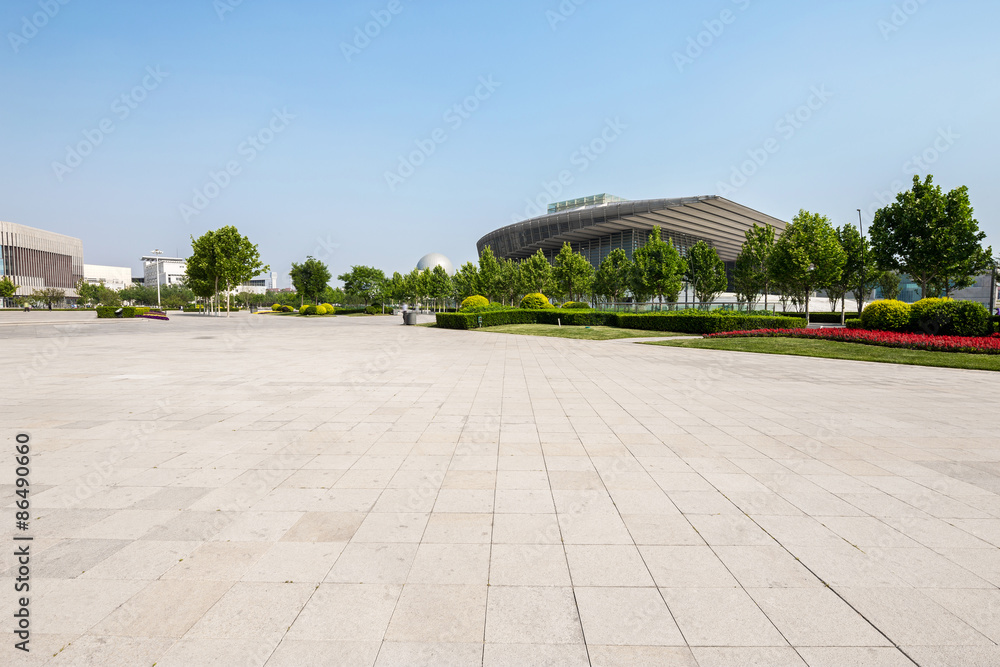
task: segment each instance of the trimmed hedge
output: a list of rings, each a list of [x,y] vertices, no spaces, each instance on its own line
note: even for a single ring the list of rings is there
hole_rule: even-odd
[[[892,331],[905,331],[910,324],[910,318],[911,308],[909,304],[896,300],[878,300],[868,305],[864,310],[861,317],[864,328],[869,330]]]
[[[863,329],[862,319],[858,318],[852,318],[845,321],[846,328],[851,329]]]
[[[464,310],[474,308],[482,308],[488,306],[490,303],[488,299],[480,295],[472,295],[463,300],[460,305],[460,309]]]
[[[564,309],[590,309],[590,305],[586,303],[580,302],[569,301],[564,303],[559,306]]]
[[[520,303],[520,308],[528,310],[537,310],[551,308],[553,307],[546,296],[541,293],[532,293],[524,296]]]
[[[955,301],[951,299],[929,299],[920,300],[911,306],[910,330],[917,333],[948,336],[969,337],[989,336],[992,332],[991,316],[987,308],[979,303],[970,301]]]
[[[678,312],[658,313],[618,314],[618,326],[623,328],[684,333],[702,334],[763,329],[793,329],[806,328],[805,318],[796,317],[747,315],[732,311],[724,311],[719,314],[709,312],[689,311],[676,311]]]
[[[611,326],[639,330],[663,331],[698,334],[758,329],[779,328],[797,329],[805,327],[805,319],[775,316],[750,316],[742,314],[714,314],[694,311],[686,312],[629,314],[601,311],[530,310],[522,309],[469,314],[463,313],[438,313],[437,326],[444,328],[465,330],[478,328],[480,316],[484,327],[489,327],[516,324],[541,324],[575,326]]]
[[[134,307],[126,306],[121,308],[121,318],[134,318],[147,313],[150,311],[150,307]],[[117,318],[116,312],[119,308],[110,306],[99,306],[96,310],[98,318]]]
[[[335,307],[335,315],[344,315],[365,314],[367,309],[365,308],[347,308]]]

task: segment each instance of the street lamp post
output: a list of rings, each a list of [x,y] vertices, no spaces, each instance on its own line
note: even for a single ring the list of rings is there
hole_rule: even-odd
[[[159,256],[163,254],[161,250],[157,249],[151,252],[155,256],[156,266],[156,273],[157,293],[158,309],[161,309],[160,283],[159,260]]]
[[[859,229],[861,237],[861,275],[862,283],[860,293],[862,301],[866,295],[867,282],[866,280],[867,276],[865,256],[863,222],[861,209],[857,209],[859,216]],[[860,301],[858,304],[858,317],[860,317],[862,309]]]

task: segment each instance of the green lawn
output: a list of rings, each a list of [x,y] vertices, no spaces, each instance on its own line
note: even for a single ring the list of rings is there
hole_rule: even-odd
[[[808,339],[782,338],[733,338],[729,339],[704,339],[645,343],[651,345],[737,351],[744,352],[840,359],[886,363],[994,371],[1000,371],[1000,355],[972,354],[899,349],[846,342]]]
[[[606,340],[630,338],[680,336],[686,334],[680,334],[667,332],[634,330],[603,326],[586,327],[582,326],[562,326],[539,324],[514,324],[482,328],[473,330],[484,332],[513,334],[586,340]]]

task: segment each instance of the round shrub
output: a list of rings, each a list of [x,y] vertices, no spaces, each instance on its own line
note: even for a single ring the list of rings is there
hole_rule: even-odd
[[[989,335],[992,331],[991,317],[987,308],[977,302],[965,301],[956,301],[949,299],[929,299],[925,301],[936,301],[921,309],[922,315],[919,319],[911,316],[911,326],[915,332],[935,335],[979,337]]]
[[[325,304],[321,304],[326,308],[327,314],[335,314],[336,312],[336,308],[332,305],[328,303],[323,303]]]
[[[479,295],[474,295],[468,297],[461,302],[460,309],[462,311],[474,308],[482,308],[488,306],[490,302],[487,298]]]
[[[899,331],[906,329],[909,325],[910,319],[910,307],[907,303],[896,300],[878,300],[865,307],[861,317],[863,327],[868,330]]]
[[[277,303],[276,303],[272,305],[271,310],[276,312],[280,312],[282,309],[282,305]]]
[[[288,313],[295,312],[295,310],[293,307],[286,305],[282,306],[281,307],[281,312]]]
[[[317,306],[313,305],[303,305],[299,310],[299,314],[306,316],[314,315],[318,314]]]
[[[369,315],[375,315],[379,313],[381,309],[374,307],[376,306],[369,306],[365,308],[365,313]]]
[[[522,309],[529,309],[536,310],[549,308],[553,307],[546,296],[540,293],[533,293],[525,296],[522,300],[520,305]]]
[[[590,305],[586,303],[580,302],[569,301],[562,304],[561,303],[561,307],[565,309],[589,309]]]

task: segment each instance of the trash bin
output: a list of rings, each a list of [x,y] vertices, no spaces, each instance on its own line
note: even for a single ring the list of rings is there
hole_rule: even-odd
[[[404,325],[417,325],[417,312],[410,310],[404,313]]]

